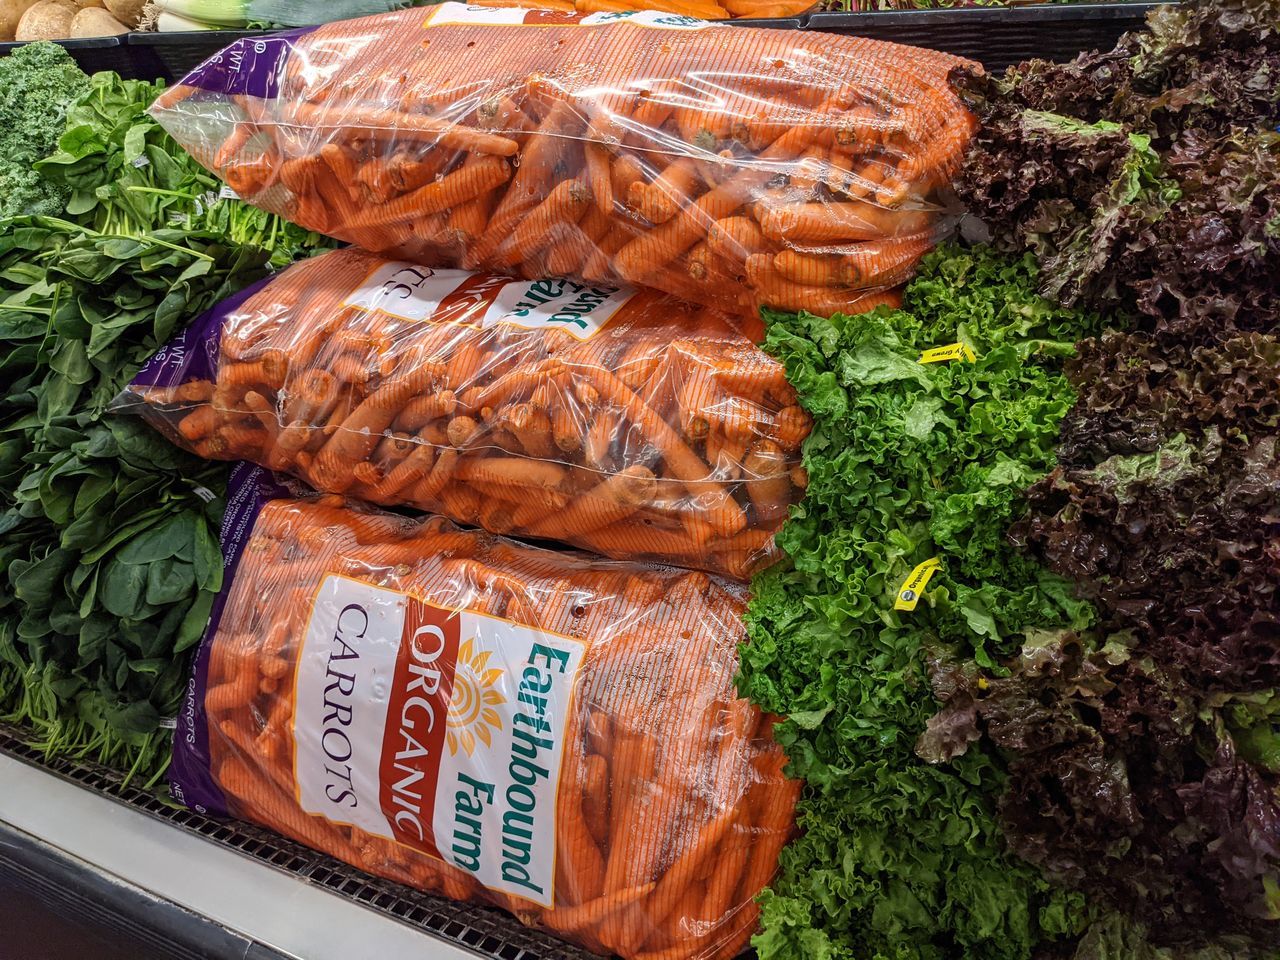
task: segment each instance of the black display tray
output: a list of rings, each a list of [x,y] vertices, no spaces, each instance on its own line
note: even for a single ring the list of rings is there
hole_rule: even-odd
[[[172,81],[178,79],[231,43],[244,37],[265,35],[260,31],[227,30],[171,33],[136,33],[128,35],[128,46],[137,69],[149,71],[148,76]]]
[[[867,37],[942,50],[981,62],[990,71],[1036,57],[1065,62],[1084,50],[1109,49],[1124,32],[1140,27],[1155,3],[1096,3],[1072,5],[1042,4],[1004,8],[979,8],[861,13],[824,12],[783,19],[731,21],[734,25],[750,29],[765,27]],[[114,70],[125,77],[175,80],[238,38],[265,34],[248,31],[206,31],[187,33],[135,33],[123,37],[61,41],[85,71]],[[0,57],[18,44],[0,43]]]
[[[804,30],[859,36],[941,50],[978,61],[993,72],[1035,57],[1064,63],[1084,51],[1111,49],[1123,33],[1141,28],[1148,13],[1160,3],[1101,3],[1072,5],[1043,4],[1002,8],[966,8],[950,10],[892,11],[869,13],[814,13],[807,16]]]

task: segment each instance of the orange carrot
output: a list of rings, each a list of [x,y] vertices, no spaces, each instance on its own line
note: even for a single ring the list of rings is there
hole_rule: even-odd
[[[882,305],[898,307],[902,300],[897,291],[863,293],[855,290],[844,294],[829,287],[800,285],[786,279],[774,270],[772,259],[766,254],[749,257],[746,264],[747,278],[761,305],[784,310],[807,310],[819,316],[829,316],[835,313],[854,313],[865,312]]]
[[[594,242],[578,224],[563,223],[553,225],[549,231],[550,245],[546,261],[549,273],[554,276],[562,276],[573,273],[589,258],[596,248]],[[588,214],[599,214],[598,208],[592,207]]]
[[[521,152],[519,166],[505,193],[495,209],[485,234],[464,257],[463,266],[473,268],[485,262],[506,240],[525,214],[545,196],[555,171],[556,161],[562,149],[562,135],[579,121],[572,107],[562,99],[556,99],[536,130],[530,135]]]
[[[214,157],[214,169],[220,169],[235,162],[238,155],[257,132],[257,124],[248,122],[248,120],[243,120],[232,127],[232,132],[219,148]]]
[[[340,131],[345,136],[382,137],[390,133],[401,142],[415,140],[456,149],[504,157],[514,156],[519,150],[519,143],[508,138],[475,130],[450,121],[392,110],[347,106],[333,109],[295,101],[285,106],[275,122],[282,127],[293,127],[310,131]]]
[[[611,167],[611,188],[615,197],[622,198],[624,202],[629,202],[630,191],[633,185],[645,179],[647,171],[646,165],[632,153],[618,155],[614,160]]]
[[[440,212],[483,195],[509,178],[510,168],[505,160],[498,157],[486,157],[477,163],[464,166],[438,180],[433,181],[382,206],[371,209],[341,225],[346,229],[368,226],[383,226]]]
[[[756,174],[727,181],[701,196],[698,200],[659,226],[642,234],[622,248],[614,257],[614,269],[624,277],[638,282],[650,277],[673,259],[686,251],[705,235],[712,223],[726,217],[745,201],[750,194]]]
[[[735,533],[745,525],[745,518],[740,508],[720,485],[706,480],[708,468],[688,447],[669,425],[641,403],[637,395],[609,372],[594,368],[588,371],[588,377],[603,397],[620,408],[631,421],[642,428],[662,453],[668,468],[675,476],[688,484],[691,493],[705,498],[710,521],[718,529],[727,534]]]
[[[378,157],[374,157],[362,164],[356,174],[356,185],[363,202],[382,204],[388,202],[398,191],[390,176],[390,170],[394,160]]]
[[[654,477],[652,471],[641,465],[632,465],[606,479],[591,490],[577,495],[567,509],[550,516],[527,531],[529,536],[561,540],[571,540],[595,529],[615,523],[634,513],[651,496]]]
[[[628,196],[628,203],[652,223],[663,223],[670,219],[677,211],[691,202],[695,186],[700,180],[695,159],[691,157],[682,157],[673,162],[650,184],[636,183],[631,187]]]
[[[359,200],[359,187],[356,177],[358,166],[354,151],[347,147],[337,144],[330,143],[323,146],[320,151],[320,155],[340,184],[349,194],[353,200]]]
[[[487,131],[500,133],[517,138],[535,129],[533,122],[520,106],[508,96],[502,95],[488,99],[478,107],[476,113],[477,118]],[[572,9],[566,0],[548,0],[548,2],[563,2],[567,8]]]
[[[785,517],[789,507],[791,482],[784,454],[780,446],[770,440],[759,440],[746,457],[743,465],[747,476],[746,489],[760,522],[770,524]]]
[[[796,244],[875,240],[918,233],[927,226],[931,215],[926,211],[894,211],[863,201],[850,200],[841,202],[792,204],[766,207],[757,215],[762,231],[767,237],[783,243]]]
[[[894,286],[909,279],[919,258],[932,247],[932,233],[925,232],[911,236],[887,238],[866,243],[830,248],[830,254],[814,255],[791,249],[780,251],[774,258],[774,266],[782,276],[797,283],[809,285],[839,285],[859,288]]]
[[[539,251],[550,239],[548,232],[553,225],[569,218],[575,220],[581,214],[591,197],[590,190],[584,182],[579,180],[566,180],[557,185],[538,206],[523,219],[498,251],[495,260],[509,266],[520,263]]]
[[[212,406],[201,406],[185,416],[179,423],[178,431],[183,438],[189,442],[194,442],[208,437],[216,427],[218,420],[218,415]]]
[[[584,146],[584,153],[586,164],[586,183],[594,201],[596,209],[606,216],[612,215],[614,204],[610,155],[607,149],[599,143],[588,141]]]
[[[608,773],[607,762],[603,755],[593,754],[584,758],[585,773],[584,778],[582,807],[584,820],[595,842],[602,847],[607,843],[608,801],[607,781]]]
[[[419,430],[430,421],[438,417],[452,415],[457,407],[456,395],[450,389],[422,395],[411,400],[396,414],[394,423],[402,430],[411,431]]]
[[[741,264],[751,255],[765,251],[767,243],[759,227],[752,218],[744,216],[736,216],[717,221],[710,226],[706,242],[709,250],[716,255],[732,263]]]
[[[785,408],[779,412],[777,419],[777,428],[776,439],[786,450],[796,450],[808,435],[812,426],[812,421],[808,413],[796,404]],[[803,487],[808,484],[798,484]]]
[[[460,479],[476,479],[507,487],[538,489],[556,489],[563,481],[565,473],[563,468],[555,464],[524,459],[496,457],[474,458],[467,457],[459,463],[456,474]]]

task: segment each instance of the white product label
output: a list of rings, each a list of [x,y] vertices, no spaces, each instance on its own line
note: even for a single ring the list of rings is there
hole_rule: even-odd
[[[504,323],[531,329],[562,329],[580,339],[587,339],[603,328],[616,312],[636,294],[633,289],[590,285],[563,279],[529,281],[477,274],[455,269],[434,269],[401,262],[390,262],[376,269],[346,300],[343,306],[380,312],[405,321],[422,322],[439,319],[485,329]]]
[[[201,485],[197,485],[193,488],[193,492],[202,500],[207,503],[213,502],[216,498],[216,494],[208,488]]]
[[[664,29],[701,29],[712,25],[711,22],[682,15],[650,10],[635,11],[603,12],[588,15],[581,21],[581,25],[592,26],[623,22],[636,26]]]
[[[505,285],[485,315],[481,325],[487,327],[499,323],[508,323],[532,329],[561,328],[581,339],[587,339],[599,330],[634,294],[634,290],[580,284],[566,279],[547,279],[535,281],[519,281]]]
[[[428,13],[427,25],[434,26],[461,24],[519,25],[524,23],[528,9],[515,7],[509,8],[492,8],[452,2],[447,2],[433,6]]]
[[[599,26],[623,22],[631,25],[663,29],[700,29],[710,26],[710,22],[682,15],[649,10],[593,13],[585,16],[565,11],[531,8],[492,8],[447,1],[432,7],[424,26],[475,24],[518,26]]]
[[[554,902],[556,803],[567,718],[585,647],[579,642],[485,615],[440,609],[405,594],[331,574],[317,591],[299,660],[293,726],[299,804],[305,812],[411,847],[466,871],[484,886],[550,907]]]

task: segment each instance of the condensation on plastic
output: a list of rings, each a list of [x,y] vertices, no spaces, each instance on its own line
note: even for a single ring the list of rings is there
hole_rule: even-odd
[[[774,875],[779,851],[791,834],[799,784],[784,777],[785,756],[772,737],[772,720],[736,696],[733,679],[745,605],[744,588],[702,573],[629,564],[545,550],[457,527],[440,518],[412,521],[326,496],[310,500],[277,499],[263,505],[247,534],[219,616],[200,647],[208,672],[198,678],[188,712],[208,745],[206,768],[231,811],[377,875],[456,899],[490,901],[591,950],[625,957],[706,960],[732,957],[744,946],[757,920],[753,899]],[[514,781],[502,767],[518,754],[511,711],[535,712],[542,750],[564,735],[554,805],[554,865],[528,854],[528,833],[488,834],[507,814],[488,812],[484,827],[466,826],[473,838],[533,874],[555,876],[550,905],[481,886],[447,837],[435,836],[440,859],[396,839],[400,832],[352,825],[408,808],[393,801],[411,767],[390,767],[392,750],[428,742],[423,701],[398,707],[396,683],[430,674],[403,670],[408,645],[431,646],[385,626],[388,607],[359,600],[383,589],[412,598],[445,618],[471,619],[455,657],[446,709],[448,738],[434,762],[470,772],[435,788],[436,829],[441,805],[458,805],[456,824],[481,801],[501,805],[503,791],[474,786]],[[572,692],[530,696],[552,657],[531,655],[493,622],[552,636],[558,648],[583,650]],[[321,810],[344,809],[339,817],[306,813],[307,779],[325,781]],[[308,696],[326,662],[314,660],[313,645],[331,651],[324,695]],[[376,703],[391,699],[385,730],[366,715]],[[409,692],[420,698],[449,686],[437,676]],[[464,757],[462,739],[487,727],[490,733]],[[368,660],[395,662],[402,664],[380,678]],[[320,738],[332,764],[312,762]],[[424,800],[413,813],[431,824],[430,805]],[[530,813],[548,832],[550,809]],[[408,779],[415,795],[435,787]],[[478,705],[499,704],[484,721]]]
[[[550,10],[494,9],[446,4],[334,24],[274,41],[240,41],[200,67],[158,100],[152,112],[183,146],[254,204],[368,250],[433,266],[458,266],[531,277],[569,276],[595,283],[645,285],[729,312],[753,314],[762,306],[828,315],[891,304],[919,258],[953,221],[944,197],[976,124],[947,84],[948,71],[967,62],[947,54],[865,39],[766,29],[748,31],[655,12],[579,15]]]
[[[317,489],[386,505],[408,505],[497,533],[568,542],[610,557],[668,562],[744,578],[774,558],[773,537],[806,484],[799,451],[811,425],[780,365],[751,342],[726,316],[658,293],[417,267],[345,248],[294,265],[241,302],[232,301],[164,349],[114,405],[115,410],[140,413],[176,443],[206,458],[248,460],[301,477]]]

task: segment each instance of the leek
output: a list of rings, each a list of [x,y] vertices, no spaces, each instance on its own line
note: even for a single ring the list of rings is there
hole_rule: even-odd
[[[216,30],[218,26],[208,22],[191,20],[162,9],[155,21],[155,29],[159,32],[183,32]]]
[[[162,12],[193,23],[229,27],[243,26],[251,22],[275,24],[288,27],[312,25],[388,12],[411,5],[405,0],[327,0],[323,4],[312,0],[155,0]],[[197,26],[181,29],[201,29]]]

